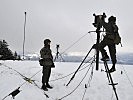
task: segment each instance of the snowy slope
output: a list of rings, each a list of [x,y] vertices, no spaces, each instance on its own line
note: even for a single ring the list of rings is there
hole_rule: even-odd
[[[81,63],[73,63],[57,62],[55,63],[56,67],[55,69],[52,69],[52,74],[50,78],[50,83],[54,88],[46,92],[45,93],[50,97],[48,98],[47,99],[42,90],[37,87],[32,83],[26,82],[25,81],[20,74],[15,71],[17,71],[21,73],[23,75],[29,78],[32,77],[32,80],[35,80],[39,87],[41,87],[41,78],[42,74],[40,70],[41,70],[41,65],[40,67],[38,61],[1,61],[0,70],[0,100],[1,100],[6,96],[5,100],[12,100],[12,99],[11,95],[7,96],[9,94],[19,87],[20,87],[21,92],[15,97],[15,100],[57,100],[63,97],[65,97],[62,100],[116,100],[116,98],[112,89],[112,86],[108,85],[108,81],[107,76],[105,72],[101,70],[101,69],[105,70],[103,64],[100,64],[100,68],[99,72],[95,70],[95,65],[89,65],[89,63],[84,65],[81,69],[84,68],[84,69],[78,72],[75,77],[67,87],[66,85],[72,76],[74,74],[69,74],[75,71],[77,71],[76,70],[80,64]],[[117,71],[111,74],[114,80],[114,82],[118,82],[118,85],[116,86],[116,90],[118,94],[119,100],[133,100],[133,84],[132,86],[133,79],[133,75],[132,71],[133,69],[132,65],[117,65]],[[63,96],[67,95],[73,91],[78,85],[79,85],[79,87],[71,94],[66,97]],[[86,73],[88,69],[88,73],[87,75],[82,82],[81,81],[86,74]],[[90,72],[94,72],[92,78],[89,76],[93,73]],[[89,85],[85,88],[85,86],[89,81]],[[67,75],[69,75],[67,77],[63,77]],[[39,71],[36,75],[34,74]],[[81,82],[80,86],[79,83]],[[86,92],[85,93],[85,89],[86,89]],[[111,65],[108,66],[111,67]],[[84,99],[83,97],[84,94]]]

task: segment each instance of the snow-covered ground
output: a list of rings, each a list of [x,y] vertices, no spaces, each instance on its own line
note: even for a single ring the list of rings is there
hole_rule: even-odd
[[[41,78],[42,74],[40,70],[43,68],[39,65],[38,61],[0,61],[1,65],[0,66],[0,100],[1,100],[6,96],[5,100],[12,100],[13,98],[9,94],[19,87],[20,87],[20,92],[17,96],[16,94],[15,100],[57,100],[62,98],[62,100],[116,100],[116,98],[111,85],[107,85],[109,84],[106,73],[100,69],[104,70],[104,68],[103,64],[100,64],[99,72],[95,70],[95,64],[91,65],[88,63],[81,67],[82,70],[79,71],[69,85],[67,87],[66,85],[69,81],[74,73],[73,72],[79,67],[80,63],[59,62],[55,62],[56,68],[52,69],[52,73],[50,79],[50,83],[54,88],[46,92],[45,93],[50,97],[48,98],[45,96],[43,91],[37,87],[32,83],[26,82],[25,81],[22,76],[17,72],[19,72],[23,75],[29,78],[31,78],[31,80],[35,80],[39,87],[41,87]],[[118,83],[118,86],[117,84],[116,89],[118,96],[119,100],[133,100],[133,65],[116,65],[117,69],[117,71],[111,74],[114,81],[114,83]],[[108,66],[111,67],[111,65]]]

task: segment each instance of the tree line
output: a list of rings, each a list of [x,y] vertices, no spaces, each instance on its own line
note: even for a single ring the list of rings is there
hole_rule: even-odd
[[[0,60],[20,60],[21,59],[20,54],[19,56],[15,50],[14,54],[8,47],[9,47],[8,43],[4,40],[0,40]]]

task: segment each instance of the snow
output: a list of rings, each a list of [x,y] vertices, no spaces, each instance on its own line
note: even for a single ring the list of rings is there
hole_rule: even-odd
[[[82,70],[78,71],[74,78],[68,86],[65,85],[69,82],[69,81],[76,70],[79,67],[80,63],[60,62],[55,62],[55,66],[57,67],[52,69],[52,73],[50,79],[50,83],[53,87],[53,89],[49,89],[49,90],[45,92],[49,97],[50,98],[46,98],[43,91],[35,86],[35,85],[25,81],[20,74],[15,71],[17,71],[21,73],[23,75],[29,78],[31,78],[31,80],[35,80],[39,87],[41,87],[41,78],[42,74],[41,71],[42,67],[39,65],[38,61],[0,61],[1,65],[0,66],[0,100],[1,100],[6,96],[7,96],[4,100],[10,100],[14,99],[10,96],[12,95],[8,96],[7,95],[9,94],[19,87],[20,87],[20,92],[19,94],[15,96],[15,100],[56,100],[60,99],[63,97],[65,97],[61,100],[116,100],[116,98],[111,85],[107,85],[109,84],[106,73],[100,69],[104,69],[104,68],[103,64],[100,64],[100,67],[98,71],[95,70],[95,64],[91,65],[88,63],[81,67]],[[132,65],[123,65],[117,64],[116,67],[117,67],[117,71],[111,74],[114,82],[119,84],[116,86],[116,90],[118,95],[119,100],[133,100],[133,83],[132,85],[133,79],[133,75],[132,71],[133,69]],[[79,87],[73,92],[73,93],[66,97],[63,96],[65,96],[73,91],[77,86]],[[87,75],[82,82],[81,81],[85,75],[87,73]],[[92,78],[89,76],[93,74],[90,72],[94,72]],[[87,88],[85,88],[85,84],[86,85],[88,84]],[[111,67],[111,64],[109,64],[109,67]],[[79,86],[80,81],[81,83]],[[83,97],[84,94],[84,98]]]

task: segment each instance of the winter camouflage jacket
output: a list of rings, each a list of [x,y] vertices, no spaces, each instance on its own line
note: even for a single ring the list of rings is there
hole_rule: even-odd
[[[41,58],[43,59],[43,66],[51,66],[53,63],[53,58],[52,53],[50,48],[46,46],[44,46],[40,51]]]

